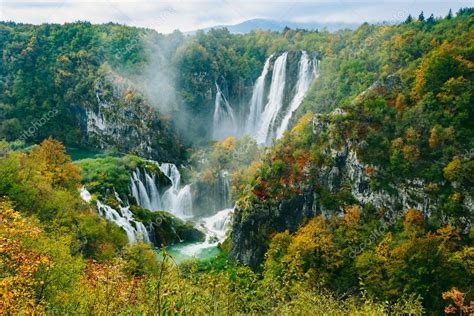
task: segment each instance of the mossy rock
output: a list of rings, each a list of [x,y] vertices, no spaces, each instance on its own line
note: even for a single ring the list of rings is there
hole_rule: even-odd
[[[172,245],[181,242],[193,242],[204,241],[205,235],[203,232],[197,229],[192,224],[187,223],[167,212],[161,211],[153,212],[143,208],[133,205],[130,209],[134,214],[136,219],[142,221],[147,228],[152,232],[150,237],[154,244],[159,247]]]

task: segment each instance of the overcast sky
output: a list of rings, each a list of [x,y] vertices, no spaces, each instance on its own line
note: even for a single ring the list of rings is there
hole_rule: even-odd
[[[448,0],[441,1],[417,0],[309,0],[295,1],[273,0],[151,0],[0,0],[0,20],[5,21],[25,22],[37,24],[45,22],[54,23],[72,22],[80,20],[95,23],[115,22],[129,25],[153,28],[160,32],[168,33],[176,29],[188,31],[216,25],[233,24],[255,18],[300,22],[374,22],[402,20],[410,13],[416,17],[422,9],[428,17],[432,12],[437,16],[444,16],[451,7],[455,13],[460,7],[472,6],[473,1]]]

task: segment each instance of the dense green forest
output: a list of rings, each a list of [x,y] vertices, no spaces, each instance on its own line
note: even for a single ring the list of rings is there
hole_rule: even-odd
[[[165,36],[151,30],[112,24],[94,25],[86,22],[34,25],[1,22],[0,171],[0,312],[6,314],[178,314],[389,315],[450,314],[469,315],[474,313],[474,179],[474,9],[466,8],[442,18],[408,17],[405,22],[395,25],[365,23],[356,29],[333,32],[286,29],[281,32],[253,31],[247,34],[233,34],[222,28],[185,36],[178,31]],[[239,116],[247,112],[253,86],[270,55],[303,50],[320,62],[320,75],[313,82],[284,135],[264,148],[249,136],[238,135],[217,142],[210,137],[215,103],[216,86],[220,86]],[[145,208],[131,191],[138,172],[165,188],[175,185],[165,168],[151,160],[177,163],[182,183],[192,183],[193,204],[199,216],[208,216],[223,180],[231,179],[224,203],[236,204],[225,240],[218,243],[216,257],[179,262],[172,252],[172,245],[205,240],[194,221],[185,221],[169,213]],[[126,231],[101,214],[100,202],[119,209],[123,200],[134,219],[154,228],[151,242],[129,242]],[[94,203],[85,203],[78,191],[86,186]],[[88,150],[73,162],[70,147]]]

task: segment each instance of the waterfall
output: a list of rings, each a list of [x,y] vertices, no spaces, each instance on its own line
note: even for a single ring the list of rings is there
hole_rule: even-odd
[[[299,66],[298,79],[296,85],[296,91],[294,96],[290,104],[287,112],[281,122],[281,124],[277,131],[277,138],[281,138],[283,134],[288,127],[289,122],[293,114],[298,108],[302,102],[314,78],[317,78],[319,75],[319,63],[318,59],[313,62],[309,59],[307,53],[303,51],[300,59]]]
[[[203,218],[200,224],[200,228],[206,231],[206,239],[204,242],[187,245],[180,249],[180,253],[190,257],[198,255],[202,250],[214,247],[216,247],[219,243],[224,241],[226,237],[226,231],[231,221],[233,210],[232,208],[222,210],[211,216],[206,218]]]
[[[172,183],[171,187],[165,191],[163,195],[162,200],[163,209],[168,211],[172,213],[172,214],[181,218],[188,218],[193,216],[192,205],[192,198],[190,185],[187,185],[180,189],[180,182],[181,176],[177,167],[173,164],[168,163],[164,163],[158,166],[163,173]]]
[[[232,108],[227,100],[221,91],[216,81],[215,85],[216,89],[215,108],[213,118],[213,138],[216,140],[222,139],[228,136],[234,135],[236,133],[237,125],[234,112]]]
[[[184,219],[193,216],[192,207],[192,198],[190,186],[187,185],[182,188],[180,187],[181,177],[179,170],[174,164],[166,163],[159,164],[153,161],[150,161],[158,166],[159,170],[171,181],[171,186],[160,197],[159,189],[156,183],[156,174],[149,174],[145,168],[142,172],[138,168],[132,172],[131,179],[130,191],[132,195],[136,200],[139,206],[153,211],[162,210],[168,211],[174,215]]]
[[[273,125],[282,106],[286,77],[287,51],[276,59],[273,70],[271,84],[267,103],[264,109],[256,137],[257,142],[260,144],[267,144],[272,131]]]
[[[249,111],[249,115],[247,119],[245,130],[249,135],[254,135],[257,131],[256,129],[261,119],[262,109],[264,97],[265,83],[266,77],[270,66],[270,62],[273,57],[273,53],[265,62],[264,67],[261,74],[258,78],[254,86],[250,102]]]
[[[150,201],[150,210],[154,211],[157,210],[161,209],[161,202],[160,195],[158,189],[156,185],[156,174],[152,174],[154,175],[152,176],[145,172],[147,192],[151,192],[149,197]]]
[[[135,243],[139,241],[150,243],[148,232],[145,227],[141,222],[134,220],[133,213],[129,210],[129,206],[120,207],[119,212],[110,206],[103,203],[97,200],[97,207],[99,215],[109,221],[114,222],[118,226],[122,228],[126,233],[129,243]],[[89,192],[85,188],[81,188],[80,193],[81,198],[88,203],[91,201],[91,196]],[[120,198],[118,201],[121,202]]]
[[[89,191],[84,187],[83,186],[80,190],[80,196],[85,202],[90,203],[90,202],[92,199],[92,197]]]
[[[156,180],[156,175],[150,176],[145,168],[143,171],[143,177],[140,171],[138,168],[132,172],[130,190],[133,196],[136,200],[139,206],[154,211],[160,210],[162,207],[162,205],[159,192],[155,182]]]
[[[222,197],[223,207],[227,208],[231,207],[231,202],[232,204],[231,197],[231,189],[230,176],[228,171],[225,170],[221,172],[220,177],[220,178],[222,182],[221,187],[221,191],[220,193]]]
[[[162,163],[162,164],[158,166],[160,170],[171,182],[172,183],[172,187],[176,190],[178,190],[180,185],[180,178],[181,176],[178,169],[174,164],[168,163]]]

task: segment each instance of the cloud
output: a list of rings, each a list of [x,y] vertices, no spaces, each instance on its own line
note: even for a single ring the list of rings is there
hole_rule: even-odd
[[[1,7],[1,20],[39,24],[44,23],[58,23],[71,22],[80,20],[95,23],[117,22],[129,25],[153,28],[160,32],[169,33],[176,29],[188,31],[215,25],[232,24],[255,18],[265,18],[269,19],[302,22],[372,22],[388,20],[401,20],[410,13],[415,16],[423,9],[428,16],[431,12],[438,16],[445,15],[450,7],[455,11],[460,7],[471,6],[470,2],[458,0],[450,1],[408,0],[397,1],[393,0],[378,1],[374,0],[301,0],[297,1],[277,0],[123,0],[2,0]]]

